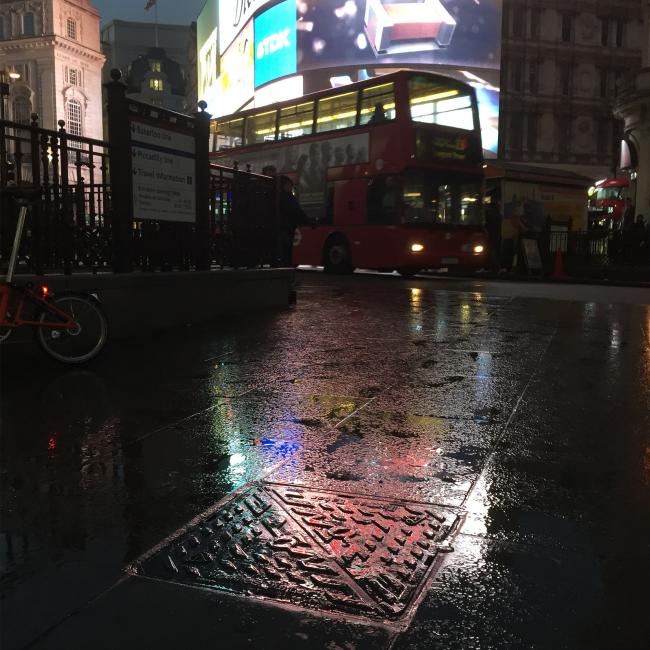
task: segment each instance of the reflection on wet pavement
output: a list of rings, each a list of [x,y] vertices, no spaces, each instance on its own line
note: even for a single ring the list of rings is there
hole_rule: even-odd
[[[259,647],[350,647],[418,647],[464,648],[485,647],[647,647],[650,563],[650,308],[644,305],[554,301],[492,294],[489,287],[441,290],[435,282],[356,277],[340,279],[309,275],[304,278],[297,307],[284,313],[247,316],[222,326],[202,326],[112,345],[95,363],[81,370],[53,366],[22,342],[3,352],[0,558],[3,573],[2,648],[18,648],[38,639],[37,647],[83,647],[73,641],[82,633],[94,640],[108,616],[129,616],[122,602],[146,609],[149,600],[189,616],[198,640],[219,634],[235,644],[258,638]],[[299,630],[290,613],[212,593],[204,597],[248,620],[249,633],[221,615],[221,632],[193,617],[206,608],[199,596],[153,584],[118,583],[124,567],[234,490],[258,480],[304,489],[428,504],[459,515],[463,525],[408,631],[398,634],[299,613]],[[259,626],[275,614],[288,622],[271,639],[259,636]],[[114,631],[98,647],[137,647],[134,639]],[[172,631],[161,635],[160,647],[179,647]],[[124,626],[147,625],[148,612]]]

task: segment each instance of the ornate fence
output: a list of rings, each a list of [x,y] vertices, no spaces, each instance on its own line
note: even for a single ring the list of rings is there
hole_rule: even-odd
[[[110,184],[108,164],[108,148],[105,142],[67,135],[62,121],[57,132],[38,127],[38,116],[33,115],[30,125],[0,121],[0,189],[10,183],[23,187],[40,189],[41,197],[34,205],[28,222],[19,257],[20,269],[41,274],[50,269],[69,273],[76,269],[97,269],[110,267]],[[2,215],[0,223],[0,264],[6,263],[13,240],[17,211],[16,206],[4,196],[0,196]]]
[[[111,174],[110,143],[67,134],[64,123],[60,122],[58,132],[39,127],[37,115],[33,115],[29,125],[0,120],[0,190],[11,183],[27,188],[40,190],[41,198],[34,205],[28,221],[19,256],[19,273],[33,273],[91,271],[131,270],[158,271],[206,269],[213,267],[255,267],[272,263],[275,226],[276,189],[274,180],[245,171],[210,165],[207,186],[197,187],[197,205],[210,206],[205,215],[198,214],[196,223],[182,223],[159,220],[132,220],[126,209],[117,209],[114,188],[120,173]],[[8,262],[17,218],[17,206],[0,192],[0,274]]]

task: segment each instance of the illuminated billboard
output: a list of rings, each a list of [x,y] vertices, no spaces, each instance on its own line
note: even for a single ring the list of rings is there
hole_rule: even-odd
[[[269,5],[274,0],[219,0],[218,23],[219,32],[220,52],[223,55],[235,38],[252,17],[262,9],[265,5]],[[295,0],[293,2],[295,11]]]
[[[254,24],[255,40],[255,88],[259,87],[270,81],[296,73],[297,69],[296,12],[295,0],[282,0],[284,1],[274,6],[255,18]]]
[[[437,72],[471,84],[477,90],[484,148],[496,155],[498,140],[502,0],[209,0],[199,18],[199,98],[208,101],[210,113],[220,116],[250,105],[262,106],[265,102],[294,98],[300,95],[373,77],[402,68]],[[232,54],[232,47],[245,29],[249,38],[251,26],[253,34],[253,89],[251,93],[248,63],[241,75],[242,85],[232,83],[234,62],[239,58]],[[218,81],[227,56],[228,78]],[[215,29],[219,57],[215,60]]]
[[[254,96],[255,65],[253,20],[251,20],[239,33],[222,56],[220,62],[220,75],[217,80],[218,96],[214,110],[222,115],[235,112],[248,102],[252,100]]]
[[[216,80],[219,75],[218,21],[218,7],[217,0],[208,0],[204,6],[197,20],[197,66],[198,98],[207,102],[209,106],[213,106],[217,96]]]

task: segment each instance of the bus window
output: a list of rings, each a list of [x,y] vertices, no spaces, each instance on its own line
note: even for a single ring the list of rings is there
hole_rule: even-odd
[[[356,125],[357,107],[357,91],[319,100],[317,112],[317,133],[352,127]]]
[[[379,123],[395,119],[396,112],[395,107],[394,84],[392,82],[375,87],[362,89],[360,121],[360,125]]]
[[[483,225],[483,210],[481,198],[481,186],[480,182],[463,183],[454,181],[445,182],[435,178],[422,175],[408,176],[404,186],[403,196],[404,210],[404,222],[411,224]]]
[[[398,223],[401,204],[401,190],[399,182],[397,178],[393,176],[380,176],[372,178],[368,182],[368,192],[367,207],[368,223],[373,224],[390,225]]]
[[[475,130],[471,96],[467,94],[462,94],[460,90],[444,86],[422,77],[413,77],[409,82],[411,118],[417,122],[447,126],[467,130]]]
[[[245,139],[245,144],[250,145],[275,140],[276,130],[276,117],[277,111],[274,110],[250,116],[246,118]]]
[[[216,122],[213,127],[215,135],[214,145],[213,150],[217,150],[227,149],[242,146],[243,142],[243,133],[244,119],[240,118],[224,122]]]
[[[280,109],[279,124],[279,139],[293,138],[311,134],[313,130],[313,120],[314,102],[310,101],[293,106]]]

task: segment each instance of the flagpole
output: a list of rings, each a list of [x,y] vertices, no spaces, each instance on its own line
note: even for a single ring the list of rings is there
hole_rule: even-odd
[[[155,13],[155,47],[157,48],[159,47],[158,28],[158,5],[157,1],[154,5]]]

